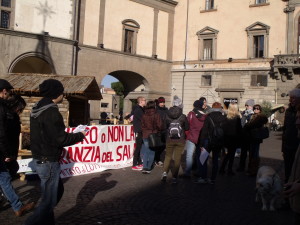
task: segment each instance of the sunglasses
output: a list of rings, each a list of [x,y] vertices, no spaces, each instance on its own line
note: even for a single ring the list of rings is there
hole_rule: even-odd
[[[256,107],[254,108],[252,109],[254,110],[260,110],[260,108]]]

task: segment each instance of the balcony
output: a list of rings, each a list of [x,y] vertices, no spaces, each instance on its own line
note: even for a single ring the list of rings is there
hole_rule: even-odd
[[[300,55],[298,54],[291,54],[287,55],[275,55],[274,58],[274,63],[273,67],[274,69],[273,74],[275,79],[280,79],[281,76],[282,81],[291,80],[293,79],[295,74],[300,74],[300,61],[299,59]]]

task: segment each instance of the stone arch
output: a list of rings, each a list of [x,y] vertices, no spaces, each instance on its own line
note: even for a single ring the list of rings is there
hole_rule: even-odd
[[[145,78],[145,77],[135,72],[126,70],[118,70],[111,72],[108,74],[119,80],[123,85],[125,90],[124,91],[124,112],[130,112],[132,107],[132,102],[139,96],[143,96],[147,99],[149,99],[150,98],[149,93],[149,83]]]
[[[11,73],[32,73],[49,74],[53,74],[55,73],[55,69],[51,62],[50,58],[40,53],[34,52],[30,52],[21,55],[14,60],[9,67],[8,72]]]

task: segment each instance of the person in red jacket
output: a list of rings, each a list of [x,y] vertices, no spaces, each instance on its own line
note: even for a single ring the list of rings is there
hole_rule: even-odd
[[[193,163],[195,149],[199,138],[200,132],[204,124],[204,123],[206,116],[203,108],[204,104],[204,100],[196,100],[193,105],[194,109],[188,113],[187,117],[189,124],[190,129],[187,133],[186,146],[186,161],[185,176],[190,177]]]

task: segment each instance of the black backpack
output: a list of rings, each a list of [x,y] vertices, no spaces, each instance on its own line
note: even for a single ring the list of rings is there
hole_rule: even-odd
[[[210,116],[209,118],[213,126],[213,131],[209,137],[209,147],[214,148],[218,147],[222,147],[224,144],[224,132],[221,126],[221,122],[219,125],[220,126],[216,126]]]
[[[180,120],[181,116],[177,119],[172,121],[171,122],[169,126],[168,131],[170,139],[180,139],[180,138],[182,134],[182,128],[180,124]]]

